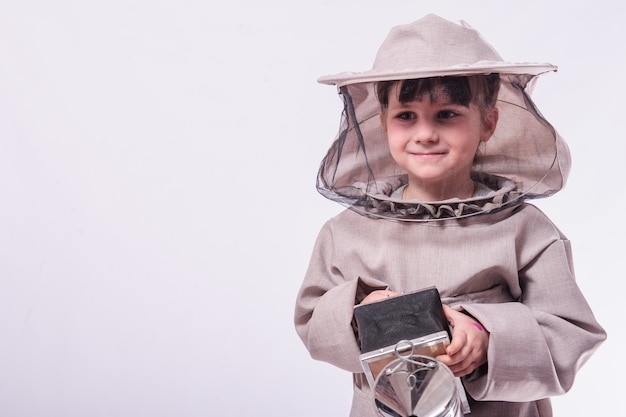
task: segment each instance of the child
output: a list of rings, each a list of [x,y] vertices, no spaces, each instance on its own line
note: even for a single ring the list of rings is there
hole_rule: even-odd
[[[606,337],[575,282],[569,241],[540,210],[526,200],[552,195],[563,187],[569,170],[569,150],[551,125],[539,114],[528,94],[538,74],[557,70],[551,64],[507,63],[471,27],[430,15],[411,24],[393,28],[379,50],[372,70],[360,73],[345,73],[321,78],[319,82],[337,85],[344,102],[341,130],[319,168],[318,189],[325,196],[350,207],[326,223],[320,232],[296,302],[295,327],[313,358],[326,361],[353,373],[354,393],[351,416],[376,416],[372,391],[362,373],[353,314],[354,305],[431,286],[438,288],[453,332],[446,354],[437,358],[464,382],[473,416],[552,416],[549,396],[563,394],[571,388],[577,371]]]

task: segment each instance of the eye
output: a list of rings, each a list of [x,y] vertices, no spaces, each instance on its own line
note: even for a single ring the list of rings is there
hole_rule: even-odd
[[[452,110],[440,110],[437,115],[439,119],[445,119],[443,120],[451,119],[459,115],[460,114]]]
[[[401,112],[396,115],[396,118],[402,120],[411,120],[416,118],[416,117],[415,113],[406,111],[408,112]]]

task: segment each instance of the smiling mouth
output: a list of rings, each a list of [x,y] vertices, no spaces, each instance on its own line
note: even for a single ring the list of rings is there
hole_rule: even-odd
[[[411,155],[417,157],[435,157],[445,155],[445,152],[412,152]]]

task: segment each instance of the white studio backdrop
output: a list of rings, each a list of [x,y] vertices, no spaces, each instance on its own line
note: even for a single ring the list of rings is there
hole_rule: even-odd
[[[479,30],[507,60],[557,63],[560,72],[541,77],[534,96],[539,108],[569,142],[575,164],[566,190],[539,204],[573,242],[578,280],[610,338],[583,369],[571,393],[553,400],[556,416],[619,415],[624,362],[618,359],[626,349],[621,323],[622,240],[626,229],[619,215],[625,206],[626,144],[622,137],[625,60],[622,43],[625,36],[626,5],[613,1],[579,2],[426,1],[254,2],[158,1],[0,0],[0,417],[66,417],[346,416],[350,406],[351,378],[342,371],[310,359],[292,326],[293,305],[317,232],[325,220],[343,209],[315,192],[316,170],[339,125],[340,102],[333,88],[315,83],[319,75],[370,68],[376,51],[391,26],[409,22],[432,12],[453,20],[464,19]]]

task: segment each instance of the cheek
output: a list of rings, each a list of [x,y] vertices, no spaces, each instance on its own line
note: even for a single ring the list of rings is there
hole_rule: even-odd
[[[464,147],[463,149],[463,153],[469,158],[473,158],[477,153],[480,147],[480,146],[483,142],[479,139],[473,139],[473,140],[466,142]]]
[[[393,155],[403,151],[405,144],[405,142],[399,137],[392,132],[387,134],[387,141],[390,151]]]
[[[402,156],[404,152],[404,142],[400,140],[392,133],[390,137],[389,131],[387,135],[387,140],[389,151],[392,157],[396,163],[401,164]]]
[[[397,147],[401,146],[405,139],[406,134],[403,130],[395,126],[391,126],[387,125],[387,129],[385,131],[386,136],[388,142],[390,146]]]

